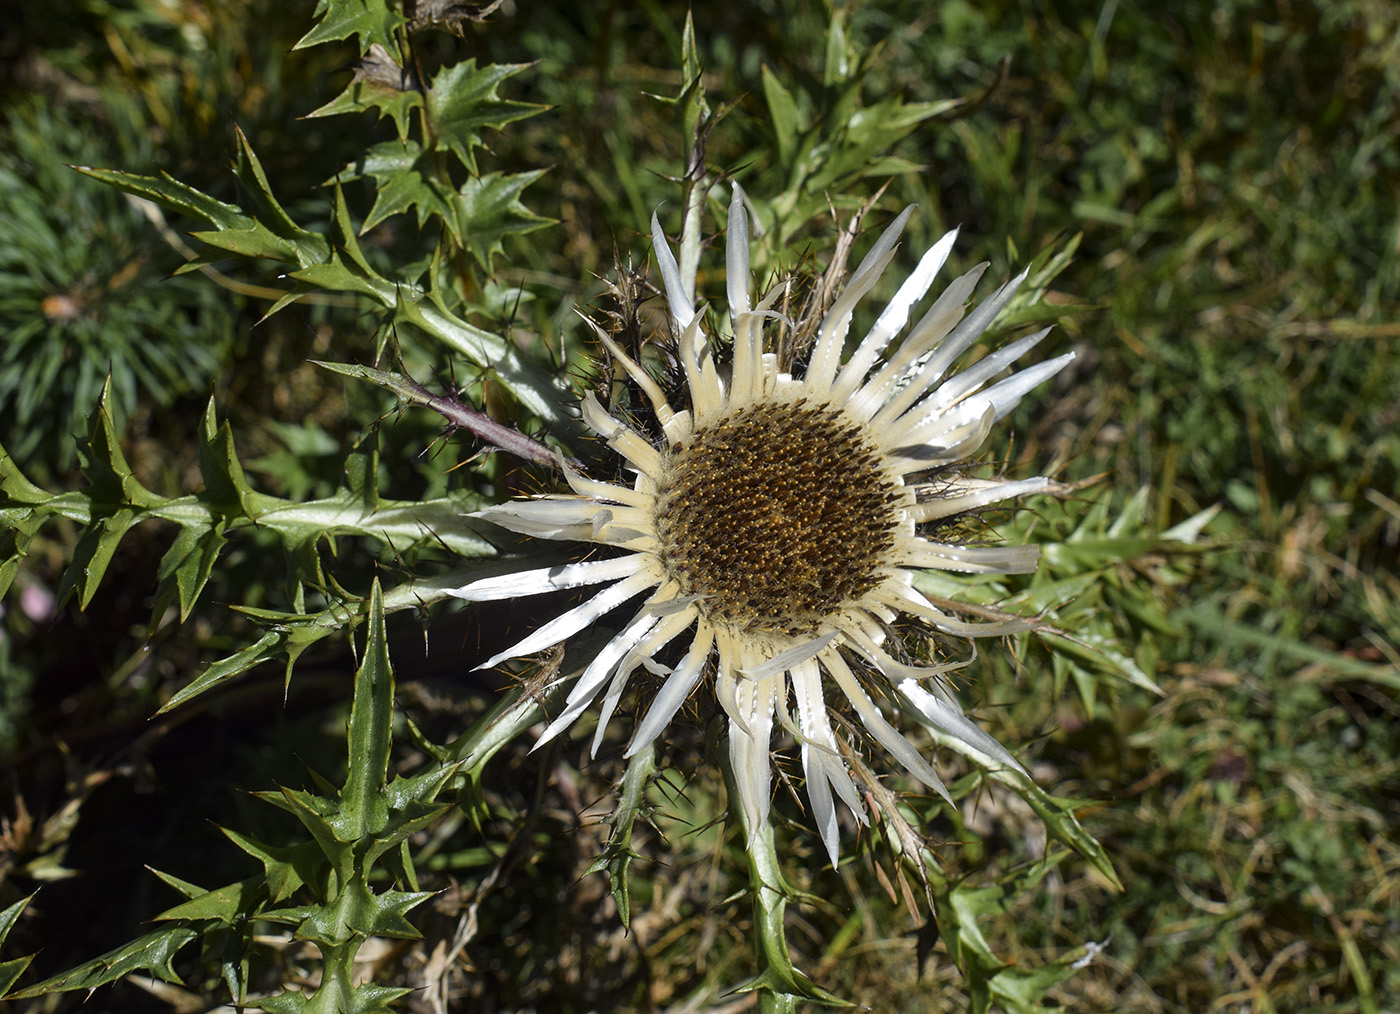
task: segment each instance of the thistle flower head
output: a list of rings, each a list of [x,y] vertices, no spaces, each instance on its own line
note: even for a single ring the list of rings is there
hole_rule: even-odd
[[[907,714],[988,761],[1020,769],[1009,753],[966,717],[941,675],[952,665],[910,665],[890,626],[903,616],[947,635],[974,637],[1010,632],[1013,624],[968,622],[923,596],[913,582],[920,569],[1016,574],[1036,569],[1036,547],[966,544],[938,539],[950,519],[1047,488],[1045,477],[1015,481],[975,478],[952,467],[978,451],[995,423],[1072,359],[1071,353],[996,379],[1049,332],[1048,328],[994,351],[960,374],[948,370],[996,318],[1026,277],[1020,275],[965,312],[984,265],[954,280],[911,325],[911,314],[950,255],[956,230],[934,243],[848,357],[846,340],[856,306],[888,267],[912,208],[899,215],[856,268],[817,326],[810,356],[799,376],[782,371],[763,338],[779,290],[753,303],[749,266],[749,227],[742,190],[735,185],[728,218],[726,261],[732,360],[721,369],[664,234],[653,216],[653,237],[690,404],[673,406],[656,380],[595,325],[597,335],[651,403],[661,430],[653,441],[608,413],[590,393],[583,402],[583,418],[636,472],[630,488],[567,472],[571,493],[505,503],[480,513],[491,522],[526,535],[612,547],[612,556],[475,581],[455,593],[468,601],[503,599],[587,586],[599,591],[485,663],[491,665],[556,645],[630,602],[627,618],[582,671],[540,742],[556,737],[597,701],[596,749],[633,673],[643,665],[665,677],[629,743],[628,756],[650,748],[697,687],[713,693],[728,717],[730,757],[747,828],[765,825],[770,802],[770,745],[776,722],[799,742],[808,800],[832,862],[838,857],[837,798],[862,822],[867,818],[837,741],[826,701],[839,694],[871,736],[916,778],[947,796],[930,762],[893,726],[875,699],[892,699]],[[660,665],[662,649],[678,641],[685,648],[672,668]]]

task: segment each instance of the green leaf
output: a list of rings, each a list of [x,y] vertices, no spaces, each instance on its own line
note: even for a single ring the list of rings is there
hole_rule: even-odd
[[[434,78],[426,96],[426,106],[432,131],[434,151],[450,150],[474,176],[478,174],[473,151],[483,144],[482,131],[487,128],[499,130],[508,123],[534,115],[546,107],[528,103],[500,100],[496,88],[503,81],[527,68],[528,64],[490,64],[478,70],[475,59],[468,59],[441,69]]]
[[[176,708],[198,696],[263,663],[278,657],[284,652],[287,635],[285,631],[273,630],[265,633],[258,641],[211,665],[194,680],[175,694],[156,713],[163,714]]]
[[[159,177],[143,176],[109,170],[75,167],[86,175],[139,197],[156,202],[172,210],[194,216],[214,226],[213,230],[196,231],[192,235],[209,246],[245,257],[270,259],[302,266],[327,260],[331,253],[325,237],[301,228],[292,221],[274,197],[260,163],[244,135],[238,131],[239,155],[234,168],[236,176],[255,205],[259,215],[250,215],[238,206],[217,200],[164,174]],[[180,270],[193,270],[213,260],[205,255]]]
[[[45,513],[30,505],[43,504],[52,499],[51,494],[30,482],[16,465],[4,447],[0,445],[0,539],[0,600],[6,594],[25,556],[29,545],[45,519]]]
[[[33,954],[0,963],[0,998],[4,997],[15,982],[26,969],[32,960]],[[10,931],[17,922],[29,902],[35,896],[31,894],[6,908],[0,915],[0,944],[3,944]]]
[[[264,1011],[270,1014],[304,1014],[310,1009],[311,1000],[309,995],[298,992],[288,990],[279,994],[260,999],[248,1004],[250,1008]]]
[[[204,485],[203,500],[225,515],[233,517],[241,516],[256,520],[260,509],[260,497],[254,492],[238,457],[230,427],[226,421],[221,426],[218,422],[212,397],[207,405],[198,448],[199,466]]]
[[[484,269],[490,270],[492,257],[503,252],[502,241],[506,235],[528,233],[553,223],[552,219],[537,215],[525,207],[519,198],[522,191],[543,174],[545,169],[515,174],[491,174],[468,180],[461,189],[453,206],[453,218],[449,224],[459,242],[464,244]]]
[[[110,508],[129,506],[147,508],[158,505],[162,498],[146,489],[136,478],[123,453],[108,409],[112,402],[111,381],[110,375],[104,385],[99,403],[91,418],[91,429],[86,439],[80,442],[80,453],[83,459],[82,472],[87,483],[87,496],[97,505]]]
[[[693,18],[693,11],[688,8],[682,36],[682,90],[676,101],[682,106],[682,137],[685,143],[693,147],[700,138],[710,115],[703,82],[703,65],[700,58]],[[687,170],[694,170],[694,150],[687,160]]]
[[[171,210],[191,215],[207,222],[221,231],[251,230],[256,222],[237,206],[215,199],[163,173],[159,177],[145,176],[111,170],[74,166],[78,172],[130,194],[153,201]]]
[[[609,836],[602,853],[584,873],[589,874],[606,871],[609,878],[610,891],[617,906],[619,918],[625,930],[630,928],[630,893],[627,869],[636,853],[631,848],[632,831],[636,820],[648,808],[644,798],[645,788],[655,770],[655,750],[643,750],[630,759],[623,778],[621,796],[612,816]]]
[[[394,1014],[394,1002],[415,990],[404,987],[388,987],[373,983],[366,983],[354,989],[346,1009],[348,1014]]]
[[[264,880],[260,875],[200,894],[181,904],[165,910],[154,917],[155,921],[186,920],[212,920],[231,925],[251,917],[266,894]]]
[[[432,896],[434,892],[415,892],[391,891],[375,894],[361,881],[355,881],[346,887],[353,904],[348,906],[348,925],[356,932],[366,937],[379,936],[401,939],[419,939],[423,935],[406,920],[405,914]]]
[[[454,804],[437,804],[415,800],[396,806],[394,784],[382,794],[390,812],[385,829],[375,835],[371,844],[365,851],[365,860],[367,864],[375,863],[384,855],[397,848],[415,834],[429,827],[452,809]],[[452,767],[441,769],[430,769],[433,795],[441,788],[456,770]]]
[[[8,991],[28,967],[35,955],[30,954],[0,963],[0,999],[5,998]]]
[[[750,891],[754,900],[754,934],[761,972],[754,978],[737,988],[737,992],[760,992],[759,1010],[796,1010],[796,1002],[806,1001],[825,1006],[849,1007],[848,1003],[820,988],[793,964],[786,938],[785,905],[797,894],[783,875],[771,823],[765,822],[759,827],[751,827],[744,818],[742,808],[735,806],[739,810],[749,868]],[[739,799],[731,764],[725,767],[725,781],[731,800]]]
[[[1115,889],[1122,891],[1122,886],[1110,859],[1100,843],[1082,827],[1074,813],[1076,803],[1050,795],[1042,789],[1023,771],[1010,766],[960,736],[949,733],[920,718],[916,711],[911,716],[919,720],[933,740],[941,746],[960,754],[977,764],[990,777],[1016,792],[1044,822],[1051,835],[1078,853],[1099,871]]]
[[[85,609],[96,592],[117,548],[127,531],[145,517],[141,512],[124,508],[98,521],[86,530],[73,551],[73,557],[61,580],[57,594],[58,602],[66,602],[76,589],[80,608]]]
[[[394,1014],[393,1003],[414,990],[410,988],[388,987],[369,982],[353,988],[336,980],[319,988],[313,996],[290,991],[260,1000],[248,1006],[274,1014]]]
[[[333,887],[341,889],[356,877],[357,857],[360,839],[344,837],[338,830],[339,805],[332,797],[282,787],[280,792],[256,793],[257,797],[289,811],[301,822],[335,872]]]
[[[350,292],[370,297],[382,303],[385,289],[393,291],[394,287],[390,283],[345,264],[338,253],[333,253],[327,263],[313,264],[289,273],[288,277],[299,283],[295,291],[285,296],[269,310],[267,316],[277,312],[306,293],[318,289],[333,291]]]
[[[348,496],[357,501],[366,515],[372,515],[380,509],[381,505],[378,488],[379,457],[378,448],[378,428],[373,428],[355,444],[344,461],[344,489]]]
[[[250,259],[266,259],[284,263],[300,263],[296,245],[277,236],[264,223],[254,222],[248,229],[213,231],[203,230],[191,232],[192,236],[209,246]],[[214,258],[205,258],[204,263],[208,263]]]
[[[1071,634],[1056,630],[1043,628],[1036,631],[1044,640],[1060,649],[1095,665],[1104,671],[1128,680],[1134,684],[1158,696],[1165,696],[1164,692],[1142,669],[1133,658],[1117,650],[1111,638],[1088,632]]]
[[[401,53],[394,31],[407,24],[407,20],[384,0],[320,0],[316,12],[322,19],[293,46],[294,50],[345,39],[355,36],[358,40],[361,55],[367,53],[371,46],[378,44],[386,50],[396,62],[401,62]]]
[[[340,248],[348,257],[363,278],[383,281],[371,267],[358,242],[358,235],[351,220],[340,179],[338,177],[333,181],[335,200],[334,219]]]
[[[390,141],[373,147],[364,159],[346,168],[353,175],[370,175],[379,184],[376,200],[361,229],[363,233],[393,215],[414,211],[420,229],[429,218],[438,217],[458,245],[465,246],[481,264],[489,269],[492,255],[502,251],[501,240],[508,234],[530,232],[553,222],[528,210],[520,201],[520,193],[545,170],[516,174],[494,173],[468,179],[458,190],[442,175],[416,141],[403,144]]]
[[[0,531],[0,600],[7,593],[27,553],[27,549],[43,519],[37,511],[27,509],[23,518],[6,516],[8,512],[0,512],[0,525],[9,525],[8,530]]]
[[[163,981],[177,983],[181,980],[170,964],[177,952],[200,935],[196,929],[186,925],[172,925],[158,929],[67,971],[13,994],[11,999],[27,999],[51,993],[78,990],[91,990],[134,973],[144,971]]]
[[[403,67],[377,50],[365,56],[356,67],[355,76],[345,90],[329,102],[308,114],[308,118],[364,112],[377,108],[381,118],[388,116],[394,121],[400,142],[407,140],[409,122],[412,112],[423,106],[423,97],[411,75],[406,73]]]
[[[390,751],[393,714],[394,684],[385,635],[382,592],[377,578],[371,590],[368,631],[363,661],[357,672],[347,739],[349,751],[346,782],[340,796],[341,806],[336,822],[337,837],[344,841],[367,838],[383,830],[387,817],[387,801],[384,796]]]
[[[30,895],[8,906],[0,915],[0,944],[1,946],[34,895]],[[0,989],[1,994],[4,989]]]
[[[178,596],[180,621],[185,622],[210,576],[219,554],[226,541],[224,534],[224,521],[212,526],[190,525],[181,529],[171,547],[162,557],[152,623],[156,625],[170,602]]]
[[[450,183],[438,178],[430,167],[424,172],[418,167],[424,152],[415,142],[409,141],[395,158],[381,151],[386,145],[375,146],[378,157],[364,161],[364,171],[375,179],[378,185],[376,200],[361,228],[362,234],[391,216],[415,210],[417,223],[420,229],[430,217],[439,217],[451,229],[453,216],[452,203],[456,193]]]
[[[314,883],[325,868],[321,852],[314,842],[305,841],[292,846],[270,846],[226,828],[221,828],[224,834],[240,848],[261,862],[264,867],[264,877],[273,903],[281,903],[305,883]]]
[[[275,197],[260,161],[242,130],[235,128],[239,151],[234,166],[234,174],[256,206],[256,216],[260,227],[270,231],[283,245],[286,252],[280,258],[303,267],[328,260],[330,256],[330,246],[325,237],[300,227],[287,214]]]
[[[30,504],[43,503],[53,495],[32,483],[24,474],[7,450],[0,443],[0,491],[3,495],[0,504],[11,502]]]
[[[509,343],[462,320],[445,307],[436,293],[430,293],[426,299],[408,298],[408,293],[400,288],[401,298],[395,306],[395,324],[408,323],[467,357],[469,361],[484,366],[489,365],[492,373],[539,421],[558,427],[557,433],[577,432],[577,419],[572,407],[578,399],[566,389],[557,372],[544,369],[540,364],[524,355],[514,343]]]
[[[205,889],[197,885],[154,868],[147,866],[149,870],[164,883],[181,894],[187,899],[193,898],[205,893]]]
[[[480,506],[476,499],[467,497],[445,497],[429,501],[381,501],[376,510],[366,510],[365,491],[347,489],[330,498],[298,504],[290,503],[259,515],[259,524],[279,531],[290,541],[338,535],[361,535],[374,538],[400,550],[429,541],[436,541],[459,555],[480,556],[495,552],[490,544],[476,532],[466,514]]]

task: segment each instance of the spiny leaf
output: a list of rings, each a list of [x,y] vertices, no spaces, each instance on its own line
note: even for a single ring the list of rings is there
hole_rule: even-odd
[[[345,841],[370,837],[383,830],[388,814],[384,791],[389,760],[393,712],[394,684],[385,635],[382,590],[376,578],[371,591],[368,632],[362,664],[356,674],[352,708],[347,737],[349,751],[346,781],[340,797],[342,805],[336,821],[336,836]]]
[[[160,928],[74,968],[13,994],[11,999],[26,999],[50,993],[78,990],[91,990],[136,972],[145,971],[166,982],[180,982],[171,964],[177,952],[200,934],[195,928],[181,924]]]
[[[4,997],[7,992],[32,961],[33,955],[27,955],[22,957],[0,963],[0,998]],[[3,944],[7,936],[34,895],[30,894],[9,906],[0,914],[0,944]]]
[[[1162,690],[1131,657],[1116,649],[1110,638],[1085,631],[1074,635],[1045,629],[1038,632],[1041,637],[1061,651],[1065,651],[1093,664],[1107,672],[1125,679],[1158,696],[1165,696]]]
[[[703,82],[703,65],[700,59],[692,11],[688,10],[682,36],[682,91],[676,101],[682,106],[682,135],[687,144],[694,144],[702,135],[704,126],[710,115]]]
[[[250,1008],[264,1011],[270,1014],[305,1014],[310,1008],[310,995],[291,990],[287,990],[279,994],[259,999],[249,1004]]]
[[[557,373],[543,369],[540,364],[522,354],[519,347],[464,321],[449,310],[436,293],[429,293],[426,298],[409,298],[408,291],[400,287],[394,320],[396,324],[411,324],[429,336],[458,351],[473,363],[489,367],[491,371],[525,408],[543,423],[558,427],[557,433],[576,429],[576,414],[572,407],[578,400],[564,388]]]
[[[0,963],[0,999],[5,998],[8,991],[28,967],[35,955],[31,954]]]
[[[516,174],[490,174],[468,180],[461,189],[453,206],[454,217],[451,227],[458,238],[486,270],[490,271],[493,255],[503,252],[502,241],[506,235],[528,233],[551,224],[554,220],[535,214],[523,205],[519,196],[527,186],[543,174],[544,169]]]
[[[405,919],[406,913],[432,896],[432,892],[407,892],[390,890],[375,895],[362,881],[355,881],[346,887],[353,904],[347,906],[348,926],[365,937],[380,936],[401,939],[418,939],[423,935]]]
[[[175,694],[156,713],[163,714],[222,684],[262,663],[276,658],[283,653],[288,636],[285,631],[273,630],[265,632],[258,641],[211,665],[194,680]]]
[[[52,494],[32,483],[24,474],[4,446],[0,443],[0,507],[10,503],[35,504],[43,502],[51,498]]]
[[[391,216],[413,210],[420,229],[430,217],[441,218],[450,230],[453,225],[452,203],[456,192],[449,182],[438,177],[431,168],[419,169],[423,151],[415,142],[409,142],[395,158],[384,156],[365,162],[365,172],[374,177],[378,185],[376,200],[362,227],[363,233]],[[454,236],[460,244],[460,237],[454,232]]]
[[[185,622],[210,576],[219,554],[226,542],[223,521],[211,526],[192,525],[182,528],[161,560],[152,625],[156,624],[170,603],[178,596],[180,622]]]
[[[500,129],[509,123],[535,114],[546,107],[527,103],[500,99],[496,89],[501,82],[527,68],[527,64],[490,64],[478,69],[475,59],[468,59],[441,69],[434,78],[426,96],[426,104],[432,130],[434,150],[450,150],[474,176],[477,172],[473,152],[482,142],[483,129]]]
[[[148,866],[149,870],[166,885],[171,887],[187,899],[193,898],[205,893],[205,889],[183,879]]]
[[[312,995],[289,991],[248,1004],[249,1008],[262,1010],[271,1014],[395,1014],[395,1001],[413,992],[412,988],[382,986],[371,982],[352,988],[336,983],[324,984]]]
[[[0,532],[0,599],[4,598],[17,574],[34,534],[42,521],[42,516],[31,509],[27,509],[25,518],[10,519],[0,512],[0,524],[7,524],[11,526],[9,530]]]
[[[91,427],[88,437],[79,444],[83,459],[82,472],[87,483],[86,495],[97,505],[116,507],[129,505],[142,508],[152,507],[160,503],[162,498],[148,490],[137,480],[122,451],[108,408],[112,400],[110,376],[104,385],[99,403],[91,418]]]
[[[199,467],[204,486],[203,499],[225,515],[255,518],[259,509],[257,497],[243,469],[235,448],[231,430],[226,420],[221,426],[217,419],[213,397],[207,405],[198,447]]]
[[[378,432],[377,427],[355,443],[345,460],[344,469],[344,491],[360,503],[364,512],[368,516],[378,511],[381,505],[378,488],[379,455],[378,450]]]
[[[157,921],[184,920],[216,920],[226,925],[231,925],[251,917],[266,897],[265,881],[260,875],[208,891],[160,913],[153,918]]]
[[[655,750],[643,750],[630,759],[622,781],[622,792],[612,818],[608,840],[602,853],[585,872],[589,874],[606,871],[608,875],[610,890],[618,909],[619,918],[625,930],[630,928],[630,895],[628,868],[635,853],[631,847],[631,837],[636,818],[644,812],[644,789],[655,770]]]
[[[281,903],[305,883],[314,883],[325,868],[322,855],[314,843],[309,841],[290,846],[271,846],[226,828],[221,828],[224,834],[240,848],[263,863],[265,880],[273,903]]]
[[[95,594],[117,548],[127,532],[145,516],[140,512],[128,509],[123,509],[97,521],[86,530],[73,551],[73,557],[60,582],[57,597],[60,603],[65,602],[77,590],[80,609],[85,609]]]
[[[351,262],[363,277],[378,279],[378,275],[371,267],[358,242],[358,235],[352,224],[340,179],[337,177],[333,182],[335,200],[334,217],[340,249],[349,257]]]
[[[988,1012],[994,999],[1010,1014],[1035,1014],[1043,1009],[1038,1003],[1051,987],[1069,976],[1073,972],[1072,956],[1065,956],[1038,969],[1007,962],[997,955],[981,931],[979,920],[985,916],[1005,914],[1008,897],[1024,896],[1060,863],[1064,853],[1020,869],[1007,881],[994,885],[973,887],[962,881],[943,886],[936,894],[938,928],[950,953],[965,976],[971,1001],[969,1011]]]
[[[381,501],[376,511],[366,510],[363,490],[342,490],[336,497],[279,507],[260,515],[259,523],[279,530],[291,541],[293,534],[301,533],[308,537],[343,535],[368,535],[401,550],[429,541],[437,541],[459,555],[480,556],[493,552],[491,545],[478,535],[464,515],[479,505],[474,497],[446,497],[424,502],[402,501]]]
[[[3,944],[9,933],[20,917],[34,895],[30,895],[8,906],[0,915],[0,944]],[[4,989],[0,989],[1,994]]]
[[[358,39],[361,56],[367,53],[372,45],[381,45],[397,61],[401,61],[401,53],[395,31],[407,23],[407,19],[384,0],[319,0],[316,15],[322,19],[294,45],[293,49],[301,49],[354,36]]]
[[[4,447],[0,444],[0,600],[7,592],[27,552],[28,546],[45,520],[45,513],[31,505],[42,504],[52,499],[51,495],[28,480],[18,468]]]
[[[298,283],[296,289],[284,296],[268,311],[267,316],[271,316],[308,292],[318,289],[329,291],[349,292],[369,297],[380,303],[386,302],[386,292],[393,292],[397,287],[370,273],[345,264],[338,252],[333,252],[325,263],[312,264],[288,273],[288,277]]]
[[[218,200],[163,173],[159,177],[145,176],[113,170],[74,166],[78,172],[138,197],[145,198],[177,212],[188,214],[207,222],[221,231],[251,230],[257,223],[238,206]]]
[[[468,179],[460,188],[454,188],[450,181],[436,171],[417,142],[402,144],[388,142],[375,146],[363,160],[346,168],[348,173],[371,175],[379,185],[376,200],[360,231],[368,230],[393,215],[413,211],[420,228],[432,217],[440,218],[457,244],[464,246],[489,270],[491,257],[503,249],[501,243],[506,235],[532,231],[549,224],[552,220],[534,214],[520,202],[520,195],[544,170],[515,174],[494,173]]]
[[[384,829],[376,835],[365,853],[366,864],[372,864],[388,853],[397,849],[412,836],[434,824],[456,804],[436,804],[414,801],[397,808],[393,804],[390,790],[386,790],[383,797],[391,810]],[[452,767],[432,773],[448,776],[453,772]],[[439,786],[445,782],[445,777],[439,781]]]
[[[308,118],[378,110],[381,117],[393,118],[400,142],[406,140],[411,112],[423,106],[423,97],[414,74],[396,61],[383,46],[372,45],[356,66],[353,79],[344,91],[329,102],[308,114]]]
[[[370,982],[355,988],[350,998],[346,1014],[393,1014],[395,1001],[411,993],[413,989],[405,987],[389,987]]]
[[[286,245],[290,255],[283,258],[302,267],[327,260],[331,251],[325,237],[300,227],[287,214],[275,197],[261,163],[246,136],[240,128],[235,128],[239,151],[234,166],[234,174],[255,206],[255,218]]]

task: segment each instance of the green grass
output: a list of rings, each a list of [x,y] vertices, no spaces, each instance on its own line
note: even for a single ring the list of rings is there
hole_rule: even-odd
[[[915,796],[951,881],[1021,885],[980,905],[984,933],[1003,957],[1031,969],[1093,941],[1102,953],[1047,993],[1064,1009],[1196,1014],[1202,1011],[1387,1012],[1400,1006],[1400,441],[1400,13],[1380,0],[1324,4],[1180,3],[1164,18],[1133,4],[906,3],[853,7],[849,35],[874,53],[864,99],[976,100],[918,127],[895,150],[918,169],[896,174],[881,210],[920,203],[907,250],[951,223],[964,225],[958,256],[1003,275],[1054,241],[1083,236],[1050,299],[1070,311],[1046,352],[1080,351],[1073,370],[1014,414],[1014,436],[993,451],[1023,475],[1052,461],[1069,482],[1099,477],[1075,502],[1016,520],[1046,542],[1072,533],[1096,501],[1145,541],[1215,506],[1201,552],[1134,552],[1102,563],[1092,619],[1163,688],[1160,697],[1116,677],[1086,680],[1037,642],[984,652],[967,692],[982,720],[1054,794],[1084,800],[1080,819],[1114,859],[1122,894],[1073,857],[1043,870],[1044,828],[1016,797],[967,783],[960,813]],[[6,709],[31,712],[12,756],[18,789],[41,821],[72,801],[77,823],[28,831],[14,806],[0,852],[0,908],[27,893],[54,863],[85,873],[45,889],[12,939],[42,946],[45,975],[143,931],[140,922],[178,899],[118,886],[147,863],[206,884],[248,875],[227,843],[188,831],[204,818],[274,836],[283,828],[232,791],[298,782],[303,765],[335,765],[350,662],[328,653],[279,712],[280,676],[193,710],[188,734],[141,720],[199,665],[232,650],[240,630],[216,611],[158,636],[155,665],[138,662],[159,537],[113,563],[114,589],[53,636],[10,595],[0,650]],[[416,846],[433,855],[424,888],[444,891],[419,922],[427,937],[395,955],[410,982],[475,914],[483,928],[442,974],[464,1009],[662,1010],[744,977],[752,962],[739,837],[712,824],[724,797],[699,726],[672,746],[633,874],[633,932],[622,932],[600,876],[580,876],[600,851],[617,756],[586,762],[586,731],[532,759],[514,746],[489,769],[485,838],[455,824]],[[503,91],[554,109],[493,138],[490,168],[516,172],[552,164],[525,202],[558,225],[508,242],[499,277],[534,297],[499,314],[552,349],[581,347],[573,305],[600,305],[615,249],[642,262],[651,209],[678,220],[673,176],[684,152],[670,109],[645,96],[678,89],[682,4],[591,4],[568,16],[526,6],[468,30],[467,50],[486,62],[537,62]],[[965,986],[945,950],[902,901],[900,865],[879,835],[864,837],[839,872],[830,870],[794,802],[781,797],[780,850],[814,900],[795,907],[790,934],[799,965],[828,989],[877,1010],[962,1010]],[[346,358],[373,353],[351,314],[323,306],[261,326],[256,349],[227,351],[221,410],[245,419],[271,483],[319,490],[306,448],[353,439],[378,403],[342,409],[338,386],[300,366],[341,329]],[[765,126],[763,66],[804,97],[818,94],[826,27],[822,5],[774,0],[729,14],[695,14],[710,103],[740,103],[709,139],[709,164],[738,172],[752,194],[779,190],[778,147]],[[412,623],[392,632],[405,712],[439,743],[487,706],[492,688],[462,686],[483,630],[457,613],[433,624],[425,663]],[[288,197],[325,213],[317,183],[345,163],[338,130],[374,130],[373,124],[286,123],[334,94],[266,72],[241,84],[266,90],[256,143]],[[227,126],[231,98],[200,97],[190,66],[141,60],[139,119],[157,152],[199,184],[197,151]],[[387,430],[382,456],[402,486],[436,491],[467,448],[418,461],[434,430],[407,417]],[[112,54],[93,15],[77,44],[32,36],[29,53],[69,81],[137,73]],[[192,459],[175,426],[137,417],[129,434],[159,476]],[[253,19],[230,19],[234,53],[284,51],[304,25],[285,25],[276,47]],[[151,833],[98,847],[137,787],[157,792],[134,810]],[[224,589],[269,580],[254,547],[232,561]],[[126,21],[123,39],[156,55],[179,47]],[[54,582],[61,544],[35,553],[32,583]],[[104,922],[64,944],[60,928],[77,911]],[[832,227],[821,212],[799,239],[822,251]],[[280,401],[258,380],[270,362],[288,379]],[[261,311],[230,300],[247,334]],[[290,942],[265,975],[298,965]],[[170,1009],[124,984],[126,1003]],[[22,81],[7,84],[10,109],[26,103]],[[184,769],[219,769],[205,788]],[[195,101],[203,113],[173,116],[177,101]],[[384,257],[405,236],[380,232]]]

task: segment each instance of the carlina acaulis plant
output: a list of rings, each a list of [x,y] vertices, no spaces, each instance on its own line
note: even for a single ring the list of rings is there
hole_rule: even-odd
[[[628,758],[650,748],[698,686],[712,689],[728,718],[728,755],[749,840],[767,824],[771,793],[770,748],[775,722],[798,742],[811,811],[832,862],[838,858],[837,797],[861,823],[868,820],[827,711],[827,694],[840,693],[872,737],[917,779],[947,797],[938,773],[875,703],[878,697],[990,762],[1024,773],[1010,753],[964,715],[945,677],[959,663],[915,664],[891,629],[896,620],[945,635],[972,638],[1024,630],[1025,621],[973,622],[918,592],[913,579],[923,569],[1010,574],[1036,570],[1037,547],[938,541],[939,533],[963,530],[948,520],[1050,488],[1045,476],[1015,481],[979,478],[959,468],[1025,395],[1068,365],[1073,352],[995,379],[1049,333],[1048,327],[990,353],[959,374],[949,369],[995,320],[1027,276],[1017,276],[967,312],[968,300],[985,264],[954,280],[911,325],[909,319],[953,249],[956,230],[934,243],[848,358],[843,356],[854,310],[889,265],[913,208],[907,209],[884,231],[822,316],[804,371],[784,372],[763,339],[782,287],[752,302],[749,227],[743,190],[735,183],[728,216],[725,257],[731,362],[721,367],[659,222],[653,215],[652,233],[689,405],[673,405],[655,378],[595,324],[596,336],[648,399],[660,429],[653,441],[608,413],[591,393],[584,398],[583,419],[637,474],[630,488],[565,469],[571,492],[509,502],[481,511],[478,516],[526,536],[611,546],[613,555],[472,581],[453,592],[463,599],[484,602],[596,585],[598,592],[482,664],[489,666],[558,645],[631,601],[632,615],[583,668],[539,744],[563,733],[595,700],[599,705],[595,753],[632,673],[641,665],[665,677],[626,749]],[[668,668],[659,657],[665,647],[689,640],[678,663]]]

